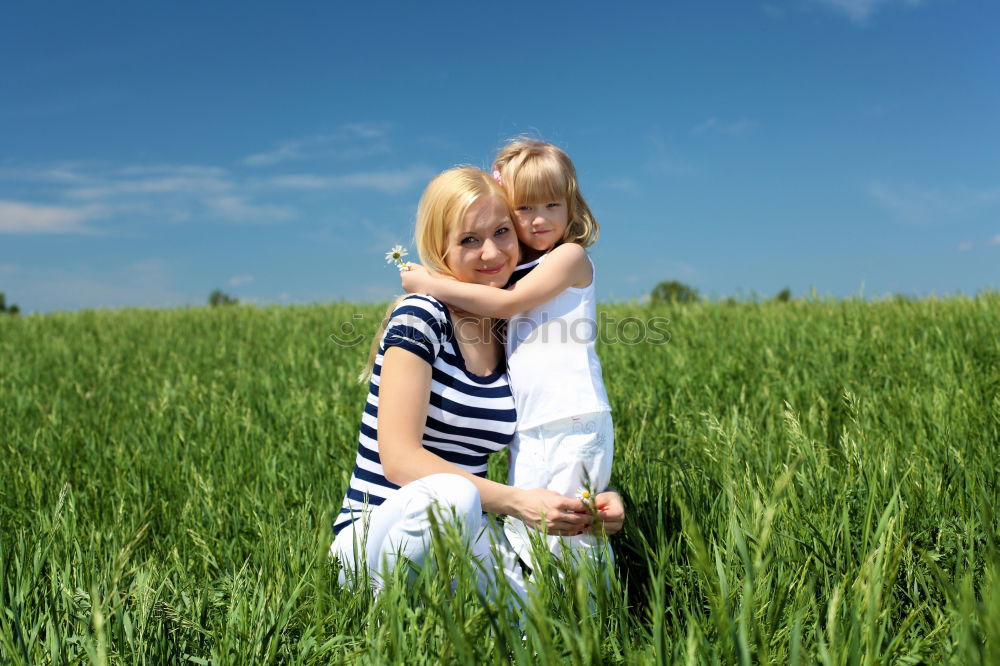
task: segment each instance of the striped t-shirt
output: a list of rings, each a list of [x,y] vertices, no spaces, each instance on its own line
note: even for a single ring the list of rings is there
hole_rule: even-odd
[[[440,302],[428,296],[411,295],[404,298],[391,314],[381,341],[369,386],[369,392],[361,421],[358,450],[354,468],[342,507],[332,527],[336,534],[372,507],[380,505],[399,487],[385,478],[379,455],[377,436],[378,395],[383,355],[389,347],[400,347],[415,354],[432,366],[432,380],[422,441],[424,448],[468,472],[482,477],[486,476],[488,455],[507,446],[514,436],[516,415],[502,354],[500,367],[490,375],[481,377],[468,372],[456,341],[449,312]]]

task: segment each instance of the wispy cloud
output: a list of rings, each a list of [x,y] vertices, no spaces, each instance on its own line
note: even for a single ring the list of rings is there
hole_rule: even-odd
[[[959,243],[958,248],[961,251],[969,251],[977,247],[983,247],[1000,246],[1000,234],[997,234],[981,242],[966,241]]]
[[[0,233],[23,234],[63,234],[72,233],[79,234],[94,233],[83,224],[87,221],[98,218],[107,213],[101,206],[90,206],[74,207],[43,205],[5,200],[0,200]]]
[[[23,165],[11,167],[0,167],[0,181],[5,181],[25,183],[74,184],[79,185],[90,182],[90,178],[80,170],[85,167],[80,163],[64,163],[45,165]]]
[[[682,175],[696,172],[697,168],[676,156],[672,151],[667,149],[666,144],[661,135],[659,128],[653,128],[648,135],[648,141],[653,150],[648,163],[648,167],[651,172],[658,175]]]
[[[622,177],[605,183],[607,188],[631,194],[637,194],[639,189],[635,181],[627,177]]]
[[[914,224],[946,224],[962,219],[982,208],[997,206],[1000,202],[1000,187],[978,190],[965,187],[940,188],[920,187],[911,185],[893,186],[877,182],[869,185],[868,193],[876,202],[900,220]]]
[[[866,25],[876,13],[882,10],[893,6],[908,7],[914,7],[926,4],[928,0],[813,0],[846,17],[851,21],[859,25]]]
[[[720,121],[715,117],[709,117],[709,118],[695,126],[692,131],[696,134],[716,133],[728,135],[736,135],[745,134],[754,130],[759,125],[756,120],[745,118],[730,122]]]
[[[220,196],[207,198],[204,202],[209,212],[217,217],[231,221],[238,222],[283,221],[296,218],[296,210],[289,206],[282,206],[254,203],[249,202],[242,196]]]
[[[102,199],[119,195],[193,193],[210,193],[226,191],[233,187],[233,182],[213,175],[194,175],[190,176],[174,175],[152,178],[130,179],[113,181],[107,179],[101,184],[69,189],[64,194],[70,198],[83,199]]]
[[[250,284],[254,282],[254,277],[251,275],[238,275],[231,277],[228,281],[229,286],[237,287],[242,286]]]
[[[358,189],[370,189],[391,194],[406,191],[427,183],[435,174],[435,170],[425,165],[413,165],[405,169],[397,170],[369,171],[338,175],[295,174],[275,177],[267,181],[273,186],[280,188],[308,190],[353,188]]]
[[[333,156],[343,159],[351,159],[370,155],[387,153],[391,150],[388,140],[389,126],[385,124],[369,123],[353,123],[344,125],[336,132],[284,140],[269,150],[249,155],[242,159],[243,164],[256,167],[272,166],[284,162],[305,159],[318,156]]]
[[[780,19],[784,18],[786,14],[786,10],[783,8],[774,4],[768,3],[762,3],[761,8],[766,15],[773,19]]]
[[[242,223],[280,222],[298,218],[301,195],[290,190],[366,190],[392,194],[408,192],[425,184],[437,171],[423,164],[329,174],[293,173],[235,165],[225,167],[209,164],[110,164],[99,162],[62,161],[45,164],[22,164],[0,161],[0,233],[97,233],[103,228],[134,229],[136,224],[211,221]],[[281,144],[268,156],[263,153],[244,160],[244,164],[284,166],[285,158],[327,155],[342,157],[389,151],[390,125],[374,123],[345,124],[332,132]],[[31,189],[31,203],[23,201],[25,189]],[[101,225],[87,224],[100,219]]]
[[[297,211],[294,205],[260,201],[259,182],[235,174],[224,168],[210,165],[168,164],[110,166],[77,164],[72,166],[10,167],[0,169],[0,181],[39,184],[47,191],[45,204],[5,201],[0,209],[0,233],[85,233],[98,231],[83,224],[89,220],[126,221],[131,224],[143,220],[167,221],[179,223],[206,218],[230,222],[278,222],[297,218]]]

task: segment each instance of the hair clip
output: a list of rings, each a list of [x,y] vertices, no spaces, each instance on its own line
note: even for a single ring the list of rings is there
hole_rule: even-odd
[[[499,170],[493,170],[492,175],[494,179],[497,183],[498,185],[502,185],[501,175]]]

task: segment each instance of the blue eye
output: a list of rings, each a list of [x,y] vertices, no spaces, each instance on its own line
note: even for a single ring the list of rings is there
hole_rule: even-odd
[[[510,229],[506,226],[502,227],[501,227],[496,231],[495,235],[500,235],[508,233]]]
[[[466,245],[467,244],[472,243],[477,241],[478,239],[472,236],[470,236],[463,238],[460,242],[460,244]]]

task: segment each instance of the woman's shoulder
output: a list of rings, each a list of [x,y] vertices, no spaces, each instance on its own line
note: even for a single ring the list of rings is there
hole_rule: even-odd
[[[446,306],[432,296],[421,294],[408,294],[399,301],[391,313],[392,318],[398,314],[414,314],[425,313],[427,317],[440,321],[447,321],[448,318]]]

